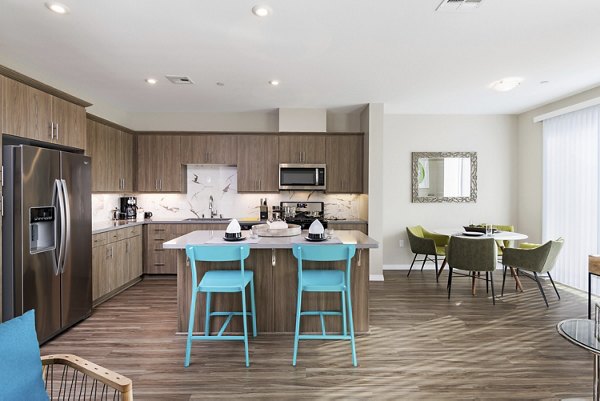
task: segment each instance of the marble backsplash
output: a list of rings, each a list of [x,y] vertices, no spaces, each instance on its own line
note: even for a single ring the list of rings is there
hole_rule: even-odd
[[[319,192],[284,191],[279,193],[259,194],[237,193],[237,168],[226,166],[211,166],[189,165],[187,169],[187,194],[137,194],[138,204],[144,211],[151,211],[155,219],[168,219],[179,220],[189,218],[210,217],[209,198],[212,194],[214,200],[213,204],[218,214],[228,217],[245,218],[259,218],[259,200],[266,197],[268,206],[278,205],[282,201],[321,201],[325,203],[325,218],[358,219],[362,195],[350,194],[326,194]],[[119,194],[93,194],[92,199],[92,222],[111,220],[111,210],[118,206]]]

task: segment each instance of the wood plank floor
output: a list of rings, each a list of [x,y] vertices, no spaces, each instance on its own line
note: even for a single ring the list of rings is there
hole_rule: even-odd
[[[297,368],[291,366],[292,336],[259,336],[250,342],[251,368],[244,368],[242,342],[194,342],[190,368],[183,368],[185,338],[174,334],[176,323],[176,284],[175,280],[147,279],[98,307],[90,318],[43,346],[41,354],[64,352],[77,354],[133,379],[135,400],[209,400],[213,399],[320,400],[340,399],[379,400],[421,399],[429,400],[502,399],[567,399],[590,398],[592,389],[592,357],[585,351],[567,342],[556,333],[555,324],[565,318],[586,317],[586,299],[560,286],[562,300],[558,302],[550,287],[546,287],[551,306],[545,307],[534,282],[524,279],[525,292],[516,294],[512,289],[494,305],[486,296],[484,283],[479,283],[477,295],[472,298],[468,279],[454,278],[451,301],[446,298],[446,272],[437,285],[432,271],[413,272],[408,280],[403,272],[385,272],[385,281],[370,284],[371,333],[357,338],[358,368],[352,368],[349,342],[301,342]]]

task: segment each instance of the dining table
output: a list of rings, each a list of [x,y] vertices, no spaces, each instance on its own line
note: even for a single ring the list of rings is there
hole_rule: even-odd
[[[490,235],[483,233],[478,233],[468,232],[464,229],[452,228],[440,228],[432,230],[435,233],[450,236],[450,237],[455,236],[465,238],[469,238],[475,240],[487,238],[492,238],[497,241],[520,241],[529,238],[526,234],[516,232],[508,231],[495,230],[495,232]],[[523,292],[523,288],[517,272],[515,268],[507,265],[511,273],[511,276],[515,279],[516,289]],[[441,273],[446,263],[445,259],[438,273],[438,278]],[[500,248],[504,249],[504,243],[497,243]],[[473,284],[472,292],[475,293],[475,288]]]

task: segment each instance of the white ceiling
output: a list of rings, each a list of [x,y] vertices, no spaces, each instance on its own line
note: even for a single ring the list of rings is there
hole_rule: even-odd
[[[372,102],[385,104],[387,113],[456,113],[475,114],[518,113],[535,106],[600,84],[600,0],[485,0],[479,9],[466,13],[440,13],[434,11],[440,0],[254,0],[102,0],[62,0],[72,11],[63,17],[46,10],[43,0],[0,0],[0,63],[94,103],[108,104],[125,112],[217,112],[264,110],[278,108],[335,108]],[[507,76],[522,76],[526,81],[512,92],[498,93],[487,89],[489,83]],[[168,74],[190,75],[196,85],[174,86],[163,77]],[[253,4],[269,4],[274,15],[261,19],[250,13]],[[159,83],[151,88],[143,80],[151,76],[159,79]],[[280,87],[271,87],[266,82],[272,79],[282,80]]]

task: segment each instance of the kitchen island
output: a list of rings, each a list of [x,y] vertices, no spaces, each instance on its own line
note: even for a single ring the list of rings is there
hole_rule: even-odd
[[[249,258],[245,262],[246,269],[254,271],[258,332],[263,333],[294,333],[297,290],[297,263],[292,253],[292,245],[296,243],[309,243],[303,239],[308,234],[304,230],[301,235],[292,237],[261,237],[257,240],[246,242],[251,250]],[[369,248],[378,248],[378,243],[360,231],[350,230],[336,230],[333,239],[345,244],[355,244],[357,249],[356,254],[352,261],[351,291],[355,329],[357,333],[365,333],[369,331],[368,291],[369,287]],[[177,249],[177,282],[178,316],[177,332],[187,332],[189,316],[189,305],[191,297],[191,272],[185,253],[185,245],[204,244],[214,238],[224,237],[224,231],[195,231],[163,243],[164,249]],[[336,293],[304,293],[302,302],[303,310],[319,309],[324,310],[340,310],[340,295]],[[211,302],[213,311],[226,311],[241,310],[241,294],[221,293],[214,294]],[[197,263],[199,280],[207,270],[239,269],[239,263],[203,263]],[[204,331],[205,297],[199,295],[197,304],[194,332]],[[303,317],[302,322],[302,330],[306,332],[320,332],[320,322],[317,317]],[[303,262],[305,269],[323,268],[328,265],[340,269],[346,268],[344,262],[327,263],[311,262]],[[328,332],[341,331],[341,319],[337,317],[326,317],[326,325]],[[242,319],[234,319],[228,327],[227,332],[242,332]],[[221,327],[224,317],[211,318],[211,331],[215,332]],[[248,237],[251,233],[243,230],[243,236]]]

